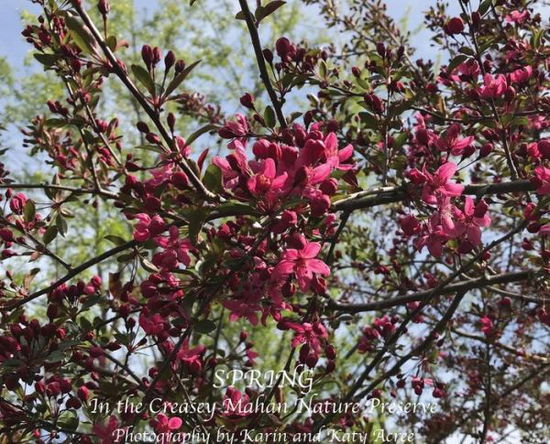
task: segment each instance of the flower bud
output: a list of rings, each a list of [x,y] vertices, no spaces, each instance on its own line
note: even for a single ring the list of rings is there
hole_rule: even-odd
[[[240,101],[241,105],[245,107],[250,109],[254,109],[254,100],[255,100],[254,96],[249,93],[245,93],[240,99]]]
[[[109,12],[111,8],[109,3],[108,0],[99,0],[98,5],[97,4],[98,9],[103,16],[106,16]]]
[[[77,391],[77,395],[79,399],[83,401],[87,401],[89,397],[90,393],[88,388],[85,386],[81,386]]]
[[[155,47],[153,50],[152,54],[153,54],[152,62],[153,66],[157,65],[160,61],[162,58],[162,52],[160,48],[159,47]]]
[[[170,49],[164,59],[164,61],[166,72],[168,72],[175,63],[176,61],[175,54]]]
[[[293,45],[290,41],[290,40],[285,37],[284,37],[277,39],[276,46],[276,51],[279,57],[284,61],[291,57],[295,51],[293,47]]]
[[[484,144],[480,149],[480,151],[479,156],[482,158],[487,156],[491,153],[493,149],[493,145],[490,143],[486,143],[488,144]]]
[[[142,58],[147,67],[149,68],[152,66],[153,62],[153,49],[148,45],[144,45],[142,48],[141,52]]]
[[[184,70],[186,66],[185,62],[182,60],[178,60],[175,65],[175,73],[178,74],[184,71]]]
[[[538,149],[541,155],[544,159],[550,159],[550,139],[543,139],[538,142]]]
[[[472,19],[472,23],[474,28],[478,28],[481,23],[481,16],[479,12],[478,11],[476,11],[471,14]]]
[[[169,127],[172,132],[174,132],[175,122],[176,124],[176,119],[174,114],[170,112],[167,117],[167,122]]]
[[[445,24],[444,29],[446,33],[450,35],[459,34],[463,32],[465,28],[464,23],[462,19],[458,17],[456,17],[451,19]]]
[[[141,132],[146,134],[150,132],[149,128],[147,124],[141,121],[137,123],[137,129]]]

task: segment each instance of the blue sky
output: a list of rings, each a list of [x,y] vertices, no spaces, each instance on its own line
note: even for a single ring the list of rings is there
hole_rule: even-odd
[[[23,10],[38,11],[39,9],[36,5],[32,4],[30,0],[0,0],[0,6],[2,13],[0,16],[0,56],[5,56],[14,66],[21,67],[25,56],[29,49],[29,45],[26,44],[20,34],[22,27],[20,19],[20,15]],[[389,12],[397,19],[401,19],[410,9],[410,14],[409,27],[414,28],[422,21],[422,13],[431,5],[436,2],[433,0],[418,0],[414,1],[392,0],[387,1]],[[154,1],[138,0],[136,3],[141,6],[150,5],[155,3]],[[420,36],[415,40],[419,43],[423,42],[426,43],[426,40]],[[426,47],[418,49],[428,50],[430,48]]]

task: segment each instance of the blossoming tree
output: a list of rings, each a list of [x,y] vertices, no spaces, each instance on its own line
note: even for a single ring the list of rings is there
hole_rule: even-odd
[[[548,346],[550,150],[548,76],[549,49],[540,10],[543,0],[460,0],[460,14],[450,17],[437,1],[424,18],[443,66],[418,58],[379,1],[350,0],[339,8],[330,0],[304,0],[330,28],[344,33],[346,44],[316,48],[283,36],[262,42],[262,25],[287,6],[284,1],[238,1],[237,17],[250,36],[250,53],[264,88],[257,98],[243,89],[240,113],[225,119],[201,102],[190,108],[184,82],[201,68],[199,61],[182,61],[172,49],[143,45],[141,63],[128,66],[124,59],[125,37],[109,26],[110,2],[33,0],[44,12],[22,32],[44,69],[54,73],[67,92],[65,100],[47,102],[49,112],[34,119],[24,131],[25,144],[56,170],[48,183],[18,183],[10,175],[9,151],[0,171],[3,204],[0,213],[1,280],[0,409],[2,442],[123,442],[130,430],[183,435],[197,429],[212,443],[221,427],[234,440],[278,432],[288,441],[305,434],[327,440],[329,430],[362,433],[372,442],[404,439],[403,432],[422,442],[442,442],[456,435],[483,442],[509,435],[543,443],[547,439],[544,383],[550,368]],[[99,204],[116,212],[129,226],[128,236],[108,235],[113,247],[81,263],[69,263],[53,241],[60,236],[75,244],[73,208]],[[103,117],[106,83],[119,82],[144,118],[134,123],[145,144],[128,145],[118,123],[127,116]],[[277,370],[281,374],[269,384],[214,384],[218,371]],[[436,409],[390,414],[364,407],[371,400],[399,405],[416,402],[433,403]],[[180,134],[176,124],[182,113],[205,124],[192,134]],[[226,144],[222,154],[195,150],[199,139]],[[283,374],[310,375],[311,386],[289,384]],[[134,405],[157,407],[115,409],[118,401],[131,398]],[[301,97],[302,112],[288,112],[287,102]],[[319,408],[300,409],[305,399]],[[210,416],[197,406],[213,405]],[[286,405],[267,413],[266,405]]]

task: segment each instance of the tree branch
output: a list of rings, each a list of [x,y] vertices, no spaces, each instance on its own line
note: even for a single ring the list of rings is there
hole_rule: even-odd
[[[2,308],[5,310],[13,310],[39,297],[52,291],[75,276],[87,269],[119,253],[135,246],[139,243],[133,240],[116,247],[74,268],[66,275],[51,285],[28,296],[17,300],[10,304],[10,302]]]
[[[380,310],[406,304],[410,302],[427,300],[436,293],[434,289],[397,297],[369,303],[357,304],[341,304],[330,300],[328,303],[328,308],[338,311],[349,313],[356,313]],[[474,289],[482,288],[487,286],[529,280],[530,271],[522,271],[497,275],[488,278],[484,276],[479,278],[460,282],[446,286],[438,291],[437,295],[451,294],[458,291],[468,291]]]
[[[365,191],[357,193],[332,204],[332,210],[337,211],[352,211],[358,209],[367,208],[385,204],[400,202],[409,198],[412,194],[404,187],[397,187],[391,188],[385,187],[379,193],[373,194],[372,191]],[[533,191],[537,187],[528,180],[517,180],[517,181],[489,184],[475,184],[465,185],[464,194],[480,196],[492,194]]]
[[[148,115],[168,145],[171,151],[177,151],[173,140],[153,109],[129,77],[127,73],[122,67],[118,60],[106,43],[90,17],[78,2],[73,2],[73,5],[86,26],[87,26],[110,63],[113,71],[121,80],[130,92]],[[191,168],[186,162],[186,158],[182,161],[177,163],[189,178],[194,187],[207,198],[212,199],[217,197],[207,189]]]
[[[279,100],[270,80],[266,65],[258,32],[255,19],[250,10],[246,0],[239,0],[240,5],[246,22],[254,49],[259,70],[260,70],[260,76],[264,84],[272,103],[280,125],[283,129],[287,126],[282,109],[282,104]]]

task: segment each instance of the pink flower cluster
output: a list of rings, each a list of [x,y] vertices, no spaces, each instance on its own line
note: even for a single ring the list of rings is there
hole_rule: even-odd
[[[457,170],[457,166],[451,162],[447,162],[438,168],[436,172],[432,174],[426,171],[413,170],[408,174],[412,182],[422,186],[422,200],[427,204],[437,206],[426,223],[421,223],[414,215],[408,215],[401,218],[399,222],[404,235],[408,237],[416,236],[415,245],[419,250],[426,246],[431,254],[437,257],[441,256],[445,244],[451,239],[455,239],[459,242],[458,249],[459,253],[467,253],[481,244],[481,228],[490,225],[491,219],[487,213],[488,204],[482,199],[475,203],[471,197],[466,197],[462,209],[454,205],[451,200],[462,195],[464,187],[450,180]]]
[[[255,157],[252,161],[247,158],[246,142],[242,137],[249,133],[248,124],[243,116],[237,116],[237,122],[228,122],[220,132],[226,135],[231,135],[236,138],[228,145],[233,152],[224,158],[216,157],[212,162],[221,169],[225,188],[242,200],[257,202],[259,210],[269,213],[280,209],[283,204],[292,199],[303,199],[309,203],[312,216],[323,216],[330,208],[330,196],[335,194],[338,188],[338,180],[330,175],[339,170],[346,180],[352,181],[352,167],[351,158],[354,150],[350,144],[339,150],[337,136],[333,132],[325,136],[321,130],[321,124],[316,123],[307,131],[301,126],[295,125],[282,136],[287,143],[281,143],[264,139],[257,140],[251,149]]]

